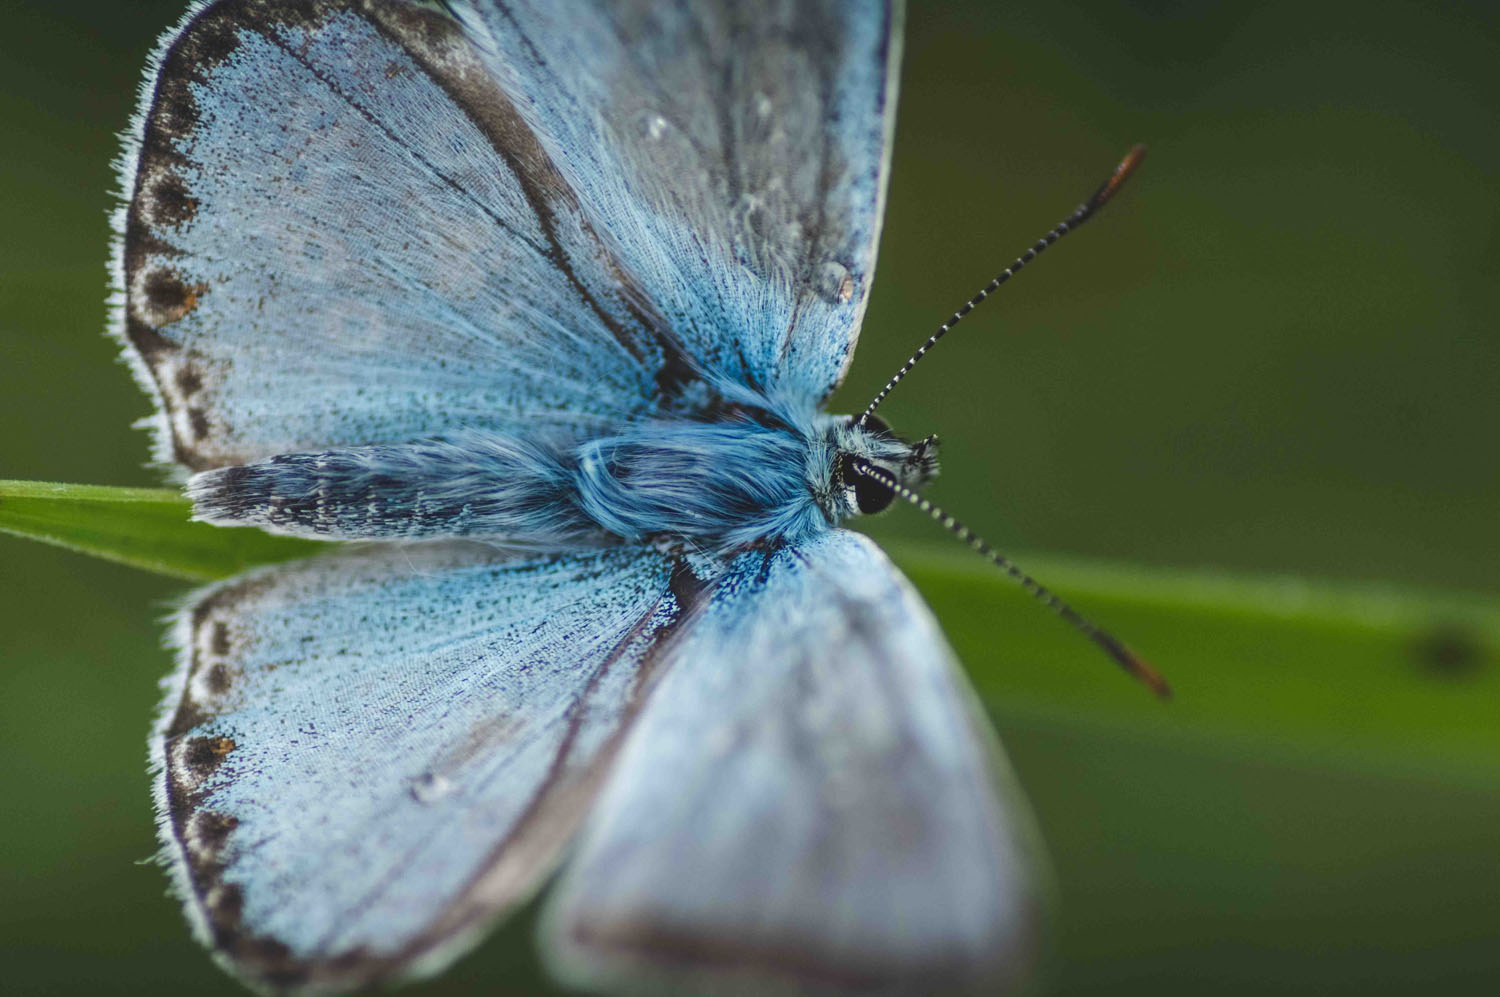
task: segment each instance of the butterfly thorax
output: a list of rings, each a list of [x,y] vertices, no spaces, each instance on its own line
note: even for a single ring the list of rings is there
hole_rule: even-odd
[[[283,533],[329,539],[386,540],[468,537],[542,548],[664,538],[684,540],[698,548],[725,551],[768,540],[803,540],[851,516],[881,511],[893,498],[889,490],[850,471],[855,461],[878,467],[909,487],[920,487],[936,473],[935,440],[911,443],[895,436],[877,419],[861,427],[854,420],[759,399],[691,414],[650,417],[627,422],[611,433],[578,441],[537,440],[484,430],[456,431],[437,438],[284,455],[196,475],[188,487],[199,518],[226,525],[254,525]]]
[[[849,417],[791,411],[769,404],[763,407],[736,407],[718,420],[654,419],[632,425],[618,435],[588,442],[578,449],[577,477],[581,507],[590,518],[611,533],[632,539],[654,536],[679,537],[725,550],[769,539],[802,540],[853,515],[878,511],[890,503],[892,493],[871,482],[877,497],[846,469],[855,458],[881,467],[912,488],[924,483],[936,472],[935,440],[912,444],[879,427],[859,427]]]

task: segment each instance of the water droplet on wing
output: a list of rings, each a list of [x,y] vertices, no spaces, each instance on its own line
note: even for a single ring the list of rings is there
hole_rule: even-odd
[[[647,114],[642,118],[641,127],[643,136],[651,141],[659,141],[666,133],[669,127],[667,120],[659,114]]]
[[[430,804],[438,801],[450,794],[454,788],[452,782],[442,775],[434,773],[425,773],[412,780],[410,789],[412,797],[419,803]]]
[[[835,261],[823,262],[815,275],[814,286],[818,294],[830,304],[841,305],[847,303],[852,297],[854,289],[853,277],[847,268]]]

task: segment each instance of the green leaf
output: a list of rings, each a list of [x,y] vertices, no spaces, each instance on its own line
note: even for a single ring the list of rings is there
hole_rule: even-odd
[[[327,549],[326,544],[273,536],[254,529],[227,529],[190,521],[191,504],[176,491],[0,480],[0,531],[170,576],[195,581],[206,581],[226,577],[257,564],[283,561]]]
[[[1478,785],[1500,785],[1500,668],[1500,603],[1482,596],[1292,578],[1250,578],[1214,572],[1151,568],[1040,555],[1019,558],[1022,564],[1075,606],[1123,639],[1167,676],[1177,693],[1172,703],[1160,703],[993,569],[964,550],[945,551],[926,545],[893,545],[892,553],[933,606],[986,704],[1004,721],[1090,727],[1118,738],[1166,741],[1187,750],[1210,749],[1260,759],[1304,760],[1388,774],[1402,773]]]

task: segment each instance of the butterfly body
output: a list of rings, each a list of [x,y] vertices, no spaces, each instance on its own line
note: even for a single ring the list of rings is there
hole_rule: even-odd
[[[852,357],[873,273],[893,130],[899,3],[594,0],[218,0],[197,4],[161,42],[121,164],[115,333],[154,400],[156,457],[185,473],[199,519],[363,544],[230,580],[190,596],[172,625],[177,661],[151,743],[163,856],[196,933],[232,973],[268,990],[351,990],[438,971],[563,869],[542,930],[555,974],[590,989],[671,985],[750,992],[993,992],[1020,983],[1039,951],[1041,878],[1026,806],[931,614],[877,546],[838,524],[889,504],[894,491],[851,471],[858,464],[914,489],[936,473],[936,441],[905,442],[880,423],[821,412]]]
[[[845,493],[854,486],[840,463],[854,457],[895,473],[903,484],[917,488],[937,472],[930,445],[912,445],[886,431],[856,426],[855,421],[734,387],[732,405],[715,393],[716,405],[702,412],[643,419],[620,426],[616,432],[573,443],[458,428],[443,438],[297,454],[200,473],[188,485],[200,518],[223,525],[253,525],[289,534],[330,539],[394,540],[465,537],[545,549],[653,539],[679,540],[719,553],[766,541],[800,542],[864,510]]]

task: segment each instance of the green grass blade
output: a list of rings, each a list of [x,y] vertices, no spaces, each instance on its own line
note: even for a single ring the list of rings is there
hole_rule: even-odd
[[[189,521],[190,503],[176,491],[20,481],[0,481],[0,532],[36,540],[165,575],[195,581],[224,578],[253,565],[287,560],[325,549],[326,545],[270,535],[254,529],[226,529]]]
[[[1300,579],[1249,578],[1220,573],[1148,568],[1039,555],[1018,559],[1044,582],[1127,642],[1167,676],[1177,694],[1171,703],[1158,702],[997,572],[962,550],[892,544],[892,554],[933,606],[986,704],[1001,723],[1113,732],[1112,736],[1174,744],[1186,751],[1200,751],[1422,777],[1473,785],[1500,784],[1500,600],[1474,595]]]

